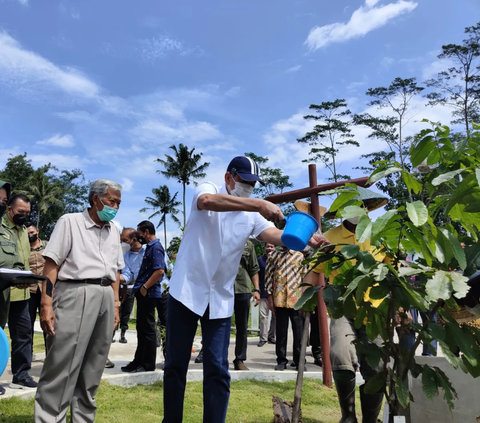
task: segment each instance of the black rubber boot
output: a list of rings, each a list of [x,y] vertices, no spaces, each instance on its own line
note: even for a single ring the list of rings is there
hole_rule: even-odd
[[[384,395],[382,392],[370,395],[364,394],[364,384],[360,388],[360,392],[362,415],[362,423],[377,423],[383,402]]]
[[[355,376],[350,380],[343,381],[336,379],[334,374],[335,384],[341,409],[342,417],[339,423],[358,423],[355,414],[355,394],[356,380]]]

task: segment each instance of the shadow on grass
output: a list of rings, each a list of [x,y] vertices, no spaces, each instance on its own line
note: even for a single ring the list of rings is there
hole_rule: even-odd
[[[10,416],[6,417],[0,415],[0,423],[34,423],[34,417],[30,415],[31,416]]]

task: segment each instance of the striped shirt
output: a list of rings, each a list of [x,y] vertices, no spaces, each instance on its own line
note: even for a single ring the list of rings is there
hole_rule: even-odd
[[[307,270],[306,266],[302,265],[304,258],[302,253],[284,248],[271,253],[268,257],[265,272],[265,289],[269,295],[273,295],[273,299],[275,307],[288,308],[293,308],[302,294],[302,290],[300,286]]]

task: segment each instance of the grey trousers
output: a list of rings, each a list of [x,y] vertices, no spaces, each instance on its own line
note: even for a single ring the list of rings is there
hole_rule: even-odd
[[[270,328],[268,328],[268,319],[270,311],[269,307],[268,298],[261,298],[260,303],[260,341],[268,342],[268,340],[275,341],[276,337],[276,316],[272,313],[271,323],[270,324]]]
[[[112,288],[78,283],[57,282],[55,286],[53,307],[55,314],[55,336],[47,336],[48,353],[45,360],[38,385],[35,401],[35,423],[65,423],[67,411],[71,406],[71,423],[94,423],[96,411],[95,397],[104,369],[111,343],[114,320],[114,298]]]
[[[331,359],[332,371],[347,370],[355,373],[359,368],[363,378],[367,380],[382,370],[383,364],[381,361],[376,368],[371,368],[368,364],[364,356],[357,356],[357,352],[355,346],[352,342],[358,338],[367,338],[365,325],[356,330],[353,320],[343,317],[336,319],[331,319],[330,325]],[[380,347],[383,343],[381,337],[377,336],[372,342]]]

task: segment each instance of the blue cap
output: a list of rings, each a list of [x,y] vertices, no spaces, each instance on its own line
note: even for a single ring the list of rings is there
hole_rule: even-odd
[[[232,160],[228,166],[227,171],[233,175],[237,174],[241,178],[246,181],[257,181],[261,183],[259,184],[265,185],[264,181],[260,177],[260,169],[257,163],[252,159],[248,157],[244,156],[237,156]]]

